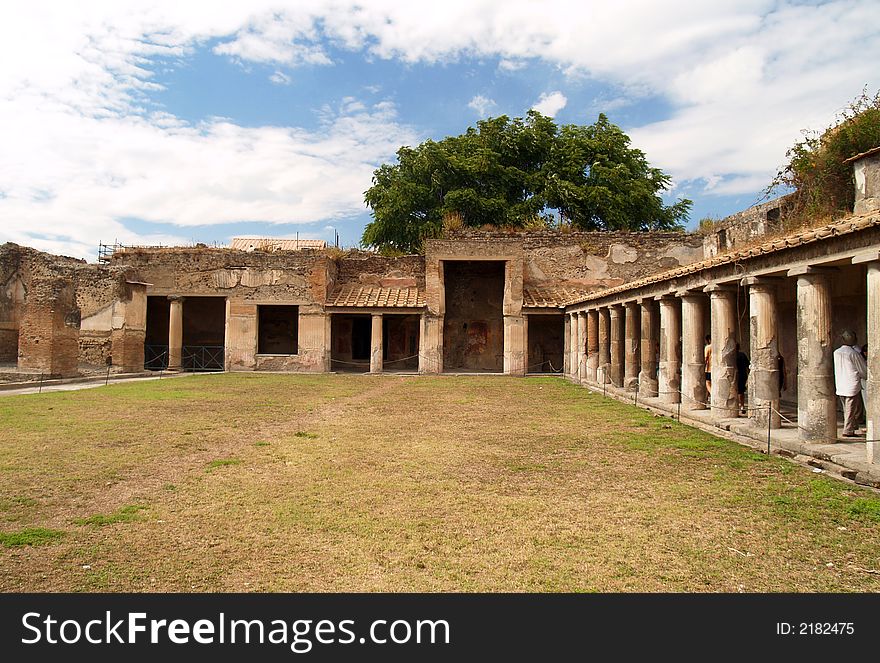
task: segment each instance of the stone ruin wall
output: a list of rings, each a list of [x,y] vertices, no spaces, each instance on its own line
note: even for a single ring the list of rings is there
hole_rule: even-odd
[[[307,308],[322,304],[333,277],[332,270],[327,269],[329,258],[323,252],[310,250],[267,252],[257,251],[249,252],[220,248],[188,247],[156,249],[130,249],[115,254],[111,264],[128,266],[137,279],[148,284],[148,295],[167,295],[202,296],[223,295],[240,302],[265,302],[280,301],[299,304]]]
[[[474,233],[462,232],[454,235],[454,240],[470,240],[487,243],[502,240],[517,240],[522,242],[523,262],[523,283],[525,287],[563,287],[578,291],[590,292],[631,282],[650,274],[701,260],[703,256],[703,240],[701,236],[682,232],[562,232],[545,231],[513,233]]]
[[[0,362],[15,365],[18,372],[51,375],[76,375],[80,365],[105,365],[115,346],[119,349],[126,325],[126,305],[136,294],[137,288],[127,284],[127,269],[94,265],[79,259],[57,256],[9,243],[0,247]],[[128,352],[128,369],[140,362],[142,369],[142,349],[140,354]],[[136,348],[137,344],[128,343],[131,348]]]
[[[326,370],[326,350],[329,346],[329,325],[323,312],[323,305],[336,281],[337,263],[327,252],[318,250],[251,252],[203,247],[128,250],[114,255],[112,263],[128,265],[140,281],[148,282],[147,295],[224,296],[227,302],[227,323],[225,332],[226,370],[289,370],[319,372]],[[286,356],[257,355],[258,306],[281,303],[299,306],[298,354]]]
[[[388,257],[369,252],[356,250],[345,253],[334,260],[337,266],[336,285],[345,285],[371,287],[392,287],[399,288],[412,287],[425,288],[425,262],[422,255],[410,255],[395,257]]]
[[[859,214],[867,214],[880,210],[880,153],[872,151],[862,158],[854,162],[855,195],[854,200],[854,213]]]
[[[780,235],[787,232],[786,219],[792,208],[791,196],[782,197],[757,205],[731,215],[717,222],[712,223],[710,227],[699,231],[703,237],[704,256],[708,258],[753,244],[759,241],[765,241],[769,236]]]
[[[78,361],[78,347],[77,342],[79,315],[75,294],[76,270],[87,265],[79,259],[51,255],[31,248],[8,243],[0,247],[0,361],[7,363],[17,362],[18,369],[48,375],[75,374]]]

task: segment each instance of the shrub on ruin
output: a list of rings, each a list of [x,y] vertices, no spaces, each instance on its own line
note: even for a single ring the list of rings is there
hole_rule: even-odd
[[[793,189],[791,198],[792,208],[788,215],[789,225],[839,217],[851,211],[854,200],[854,187],[852,165],[845,160],[880,145],[880,90],[872,97],[864,91],[836,117],[836,122],[822,132],[804,131],[804,137],[786,152],[787,163],[780,169],[765,193],[770,196],[781,190]]]

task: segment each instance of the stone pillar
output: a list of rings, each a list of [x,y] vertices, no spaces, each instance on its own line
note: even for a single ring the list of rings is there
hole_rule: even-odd
[[[370,373],[381,373],[383,370],[383,315],[378,313],[373,313],[371,317],[371,340]]]
[[[866,435],[866,462],[880,464],[880,427],[880,250],[875,250],[853,257],[852,264],[865,264],[867,272],[866,326],[867,330],[866,341],[868,348],[867,362],[868,366],[868,374],[865,394],[867,430]]]
[[[579,356],[578,351],[578,339],[580,335],[579,325],[580,321],[580,317],[578,313],[573,313],[570,317],[569,361],[569,378],[574,379],[577,377]]]
[[[178,371],[182,370],[182,352],[183,330],[183,306],[184,298],[179,296],[169,296],[170,305],[169,320],[168,371]]]
[[[250,371],[255,370],[258,334],[257,325],[257,306],[249,301],[227,299],[226,306],[226,318],[224,342],[225,352],[225,367],[227,371],[245,370]],[[299,324],[299,344],[301,349],[310,335],[308,331],[310,326],[309,317],[301,314]],[[323,370],[330,370],[327,365]]]
[[[570,368],[571,322],[572,315],[567,312],[564,316],[563,369],[563,376],[567,376],[570,372]]]
[[[710,295],[711,329],[711,368],[712,386],[710,398],[712,414],[722,418],[737,417],[739,411],[736,384],[736,286],[713,284],[703,289]]]
[[[683,408],[690,410],[706,410],[704,403],[708,401],[708,396],[706,391],[704,341],[705,337],[704,314],[707,299],[704,294],[687,291],[677,293],[682,300],[682,368],[681,387]]]
[[[681,326],[679,302],[678,298],[672,295],[666,295],[659,299],[660,309],[660,346],[659,379],[658,389],[661,400],[668,403],[681,403],[681,348],[680,344],[681,332]]]
[[[75,288],[69,275],[35,276],[31,282],[29,291],[21,313],[18,349],[18,367],[22,372],[39,373],[55,377],[70,377],[78,374],[79,338],[81,319],[81,312],[77,306]]]
[[[632,301],[625,304],[625,337],[624,360],[624,386],[627,391],[636,391],[638,387],[640,360],[639,354],[640,326],[640,311],[637,302]]]
[[[321,372],[331,371],[330,354],[331,314],[324,313],[319,306],[301,306],[299,310],[298,333],[298,353],[300,361],[296,371]],[[257,344],[256,323],[256,306],[249,321],[242,319],[237,320],[236,340],[234,344],[248,348],[250,371],[255,364],[254,352]],[[233,317],[227,316],[227,338],[232,342],[233,336],[230,332],[230,327],[233,323]],[[236,305],[236,311],[242,311],[241,305]],[[245,354],[238,351],[239,360]],[[230,348],[227,348],[227,357],[230,357]]]
[[[658,393],[658,379],[657,372],[658,368],[659,318],[655,302],[652,298],[645,298],[638,300],[641,310],[640,368],[639,379],[639,395],[643,397],[656,397]]]
[[[144,370],[145,357],[144,352],[147,301],[146,284],[125,282],[126,299],[118,304],[121,315],[117,315],[115,308],[112,322],[111,341],[112,364],[123,372],[139,372]]]
[[[598,355],[597,382],[600,384],[607,384],[610,380],[610,314],[608,308],[600,308],[598,311]]]
[[[749,288],[750,316],[750,345],[749,352],[751,365],[748,386],[750,407],[755,408],[752,413],[756,423],[761,428],[780,428],[781,420],[778,412],[780,403],[780,393],[778,319],[776,289],[779,280],[771,277],[746,277],[741,283]]]
[[[443,337],[444,317],[424,313],[421,318],[420,327],[419,374],[438,374],[443,372]]]
[[[625,343],[624,318],[624,309],[622,305],[616,305],[609,308],[610,312],[610,378],[613,385],[617,387],[623,387]]]
[[[597,372],[599,364],[599,312],[595,309],[587,311],[587,345],[586,380],[595,383],[597,380]]]
[[[808,442],[835,442],[837,438],[836,396],[833,369],[833,342],[831,328],[832,314],[831,310],[830,273],[819,268],[803,267],[790,270],[787,275],[797,277],[797,325],[796,329],[798,345],[798,425],[802,441]]]
[[[526,350],[525,320],[523,315],[507,315],[503,316],[504,330],[503,369],[504,374],[521,376],[525,375],[527,354]]]
[[[867,316],[868,372],[866,396],[867,404],[866,410],[867,414],[867,462],[880,464],[880,261],[872,261],[867,266]]]
[[[587,332],[587,328],[588,320],[586,311],[583,311],[578,314],[578,330],[579,334],[578,341],[578,366],[577,381],[582,383],[586,380],[587,370],[587,354],[586,350]]]

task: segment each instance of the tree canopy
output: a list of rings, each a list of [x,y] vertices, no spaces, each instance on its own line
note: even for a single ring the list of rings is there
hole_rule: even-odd
[[[428,140],[416,147],[402,147],[397,151],[398,164],[384,164],[373,173],[373,186],[365,192],[365,202],[372,210],[373,219],[365,229],[361,244],[387,251],[420,251],[424,238],[437,237],[442,233],[444,219],[452,218],[466,227],[538,228],[564,224],[583,230],[644,230],[679,229],[692,203],[683,199],[667,207],[659,194],[669,188],[670,177],[649,165],[643,152],[630,146],[630,138],[602,113],[593,126],[561,125],[535,111],[529,111],[526,118],[498,117],[480,121],[463,134],[438,141]]]

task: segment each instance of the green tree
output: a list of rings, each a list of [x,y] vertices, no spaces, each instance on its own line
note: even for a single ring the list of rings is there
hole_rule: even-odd
[[[479,122],[463,134],[399,149],[397,165],[385,164],[374,172],[373,185],[365,194],[365,201],[372,210],[373,219],[366,227],[361,243],[381,250],[419,251],[425,238],[440,236],[444,218],[453,217],[469,227],[492,226],[515,228],[534,228],[541,219],[547,226],[561,221],[583,230],[624,230],[679,229],[692,204],[686,199],[666,207],[659,194],[669,187],[670,177],[649,165],[643,152],[631,147],[629,137],[602,114],[593,126],[556,125],[552,119],[530,110],[526,118],[496,117]]]

